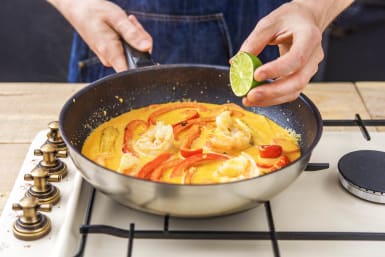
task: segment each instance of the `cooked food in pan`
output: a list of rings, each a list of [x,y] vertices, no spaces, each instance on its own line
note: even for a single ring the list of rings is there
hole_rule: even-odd
[[[144,179],[169,183],[190,184],[208,184],[228,182],[250,178],[272,172],[287,165],[300,157],[301,153],[297,140],[300,136],[295,134],[290,129],[281,127],[264,116],[247,111],[234,104],[226,104],[220,105],[196,102],[171,102],[173,103],[158,104],[132,110],[102,124],[89,135],[82,149],[82,153],[90,159],[103,166],[124,174]]]

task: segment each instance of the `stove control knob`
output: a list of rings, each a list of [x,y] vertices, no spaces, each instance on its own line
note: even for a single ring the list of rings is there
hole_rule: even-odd
[[[60,175],[64,178],[67,174],[67,168],[65,164],[59,159],[57,158],[64,158],[68,156],[67,151],[59,150],[58,149],[54,144],[45,144],[40,147],[40,149],[35,149],[34,151],[34,155],[37,156],[43,156],[43,160],[40,161],[38,166],[39,166],[46,170],[51,174]]]
[[[19,216],[13,225],[13,232],[16,237],[23,240],[35,240],[41,238],[49,232],[51,228],[51,224],[50,220],[47,216],[40,213],[39,211],[51,211],[51,204],[40,204],[38,200],[34,197],[23,197],[19,203],[13,203],[12,209],[16,211],[22,211],[23,214]]]
[[[67,148],[64,142],[59,129],[59,125],[58,121],[53,121],[48,124],[49,131],[47,134],[47,143],[49,143],[53,144],[57,146],[58,150],[63,150],[67,151]]]
[[[51,204],[55,204],[59,201],[60,197],[60,192],[58,188],[50,183],[48,182],[57,182],[61,181],[61,175],[50,175],[47,170],[40,167],[36,167],[30,174],[24,174],[24,180],[29,181],[33,181],[33,185],[30,186],[27,191],[26,194],[27,197],[30,196],[37,198],[40,204],[50,203]]]

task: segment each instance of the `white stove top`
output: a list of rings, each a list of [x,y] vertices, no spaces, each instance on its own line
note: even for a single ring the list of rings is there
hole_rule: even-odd
[[[385,133],[371,132],[372,141],[366,141],[360,132],[325,132],[313,153],[311,163],[330,163],[330,168],[325,170],[304,172],[295,182],[270,202],[275,228],[278,233],[283,232],[342,232],[385,233],[385,206],[359,199],[346,191],[340,184],[338,180],[337,161],[346,153],[361,149],[385,151]],[[51,218],[53,226],[51,232],[42,239],[30,242],[18,240],[13,236],[11,228],[17,214],[12,209],[12,203],[19,201],[26,189],[23,175],[34,167],[38,161],[33,155],[33,149],[37,148],[44,142],[46,131],[42,131],[36,137],[27,155],[18,178],[0,219],[0,256],[68,256],[74,256],[79,248],[81,235],[78,229],[83,222],[92,189],[80,176],[69,159],[64,159],[69,168],[69,174],[61,183],[55,183],[62,192],[60,201],[47,216]],[[133,241],[132,256],[268,256],[275,257],[271,240],[214,240],[146,239],[135,238]],[[360,256],[383,257],[385,252],[385,241],[308,240],[278,240],[279,254],[284,257],[319,256]],[[264,204],[251,210],[238,214],[218,218],[202,219],[169,218],[169,231],[208,231],[247,231],[270,232]],[[162,231],[165,218],[132,210],[118,204],[97,191],[90,224],[104,224],[129,230],[131,223],[135,223],[135,231],[152,230]],[[86,243],[84,256],[127,256],[128,239],[100,234],[89,234]]]

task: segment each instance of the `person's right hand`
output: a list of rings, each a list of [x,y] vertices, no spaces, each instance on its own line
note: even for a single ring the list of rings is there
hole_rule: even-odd
[[[49,0],[67,19],[77,31],[83,39],[100,59],[104,66],[112,67],[118,72],[129,69],[128,68],[121,40],[123,39],[132,46],[137,49],[144,52],[151,52],[153,46],[153,42],[152,38],[133,15],[128,15],[120,7],[113,3],[105,0]]]

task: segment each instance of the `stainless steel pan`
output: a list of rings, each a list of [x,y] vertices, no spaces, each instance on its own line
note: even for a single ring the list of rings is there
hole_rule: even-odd
[[[282,192],[288,186],[300,175],[307,165],[312,151],[320,139],[322,131],[322,121],[319,112],[316,107],[305,95],[301,95],[297,100],[289,103],[265,108],[245,108],[251,111],[265,115],[282,126],[293,130],[300,134],[300,143],[302,155],[299,159],[282,169],[266,175],[241,181],[221,184],[203,185],[182,185],[162,183],[144,180],[120,174],[114,171],[102,167],[81,154],[81,148],[86,138],[94,128],[111,118],[135,108],[153,104],[187,99],[220,104],[231,102],[241,105],[241,99],[234,96],[229,86],[228,68],[217,66],[182,64],[178,65],[157,65],[138,68],[106,77],[90,84],[73,95],[65,104],[60,114],[60,128],[63,138],[70,150],[69,154],[82,175],[91,184],[96,188],[121,204],[150,213],[184,217],[205,217],[229,214],[252,208]],[[133,61],[137,63],[137,57]]]

